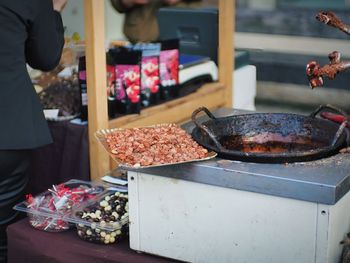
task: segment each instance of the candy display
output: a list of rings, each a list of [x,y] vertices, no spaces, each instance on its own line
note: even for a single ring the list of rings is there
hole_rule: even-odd
[[[149,102],[148,104],[144,103],[144,106],[148,106],[151,104],[155,104],[158,102],[159,98],[159,92],[158,94],[159,88],[159,73],[158,58],[156,57],[144,57],[142,60],[142,78],[141,90],[141,94],[147,94],[143,96],[147,99],[148,98],[149,98]]]
[[[107,52],[106,56],[107,64],[107,70],[106,68],[107,76],[107,89],[108,109],[108,116],[113,119],[116,115],[116,98],[115,94],[116,88],[116,72],[114,63],[112,57],[111,59]]]
[[[179,39],[171,39],[167,40],[161,42],[161,50],[159,60],[160,73],[161,95],[162,99],[166,100],[172,97],[178,97],[179,73]]]
[[[112,118],[116,117],[117,112],[116,99],[116,74],[115,63],[113,57],[111,57],[110,53],[106,53],[106,63],[107,61],[106,70],[107,89],[108,109],[108,117]],[[81,114],[80,118],[85,121],[86,121],[88,117],[88,106],[87,83],[86,62],[86,58],[87,57],[83,56],[79,58],[79,73],[80,107]]]
[[[97,202],[91,205],[89,205],[75,212],[75,216],[77,217],[77,232],[80,238],[87,241],[96,243],[107,244],[112,244],[117,242],[127,235],[128,235],[128,195],[123,193],[111,191],[105,195]]]
[[[107,65],[107,97],[110,98],[115,98],[115,66],[113,65]]]
[[[115,68],[115,78],[116,76],[115,84],[116,112],[120,114],[124,114],[139,113],[141,109],[140,89],[141,85],[141,70],[140,66],[142,53],[141,51],[135,51],[125,48],[117,48],[109,50],[108,55],[114,60]]]
[[[135,65],[116,65],[116,88],[118,92],[118,96],[117,99],[121,101],[124,100],[129,101],[133,105],[138,105],[140,102],[140,71],[139,66]],[[140,110],[137,110],[138,106],[135,106],[136,112]],[[133,108],[130,113],[134,112]],[[126,112],[128,113],[129,111],[127,108]]]
[[[159,85],[160,87],[159,64],[159,60],[161,44],[159,43],[140,43],[129,47],[134,50],[138,50],[142,51],[141,70],[141,102],[143,107],[147,107],[147,106],[156,104],[159,102],[160,98]]]
[[[139,43],[135,45],[129,45],[113,47],[106,52],[106,58],[107,66],[106,71],[108,106],[108,114],[109,118],[115,118],[121,115],[140,113],[141,109],[149,106],[158,104],[164,100],[168,100],[179,95],[179,39],[164,40],[160,43]],[[79,75],[81,119],[87,121],[87,108],[88,102],[87,89],[86,58],[83,56],[79,58]]]
[[[87,57],[83,56],[79,58],[78,74],[80,95],[80,118],[85,121],[87,120],[88,116],[88,111],[87,107],[88,107],[87,87],[86,68],[86,58]]]
[[[43,107],[43,109],[59,109],[59,116],[63,116],[65,117],[72,116],[76,116],[80,111],[79,106],[80,102],[79,93],[79,86],[77,78],[75,77],[69,79],[59,79],[44,89],[39,93],[40,100]]]
[[[28,214],[30,224],[35,228],[46,231],[53,232],[58,232],[68,230],[71,225],[65,218],[69,216],[72,212],[74,207],[79,204],[96,199],[96,197],[104,192],[105,188],[101,185],[94,185],[88,182],[76,180],[71,180],[71,181],[57,185],[53,185],[48,191],[35,197],[29,194],[27,196],[25,201],[15,206],[14,209],[25,212]]]

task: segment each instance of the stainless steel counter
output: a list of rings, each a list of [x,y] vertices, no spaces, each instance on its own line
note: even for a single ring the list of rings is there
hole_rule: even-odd
[[[218,158],[209,161],[193,163],[181,165],[165,166],[161,168],[154,168],[142,169],[143,173],[168,177],[217,186],[289,198],[331,205],[335,204],[338,200],[348,192],[350,188],[350,154],[338,154],[332,157],[310,162],[285,164],[271,164],[249,163],[225,160]],[[242,113],[242,111],[236,110],[221,109],[213,113],[216,116],[222,116]],[[189,123],[182,126],[189,131],[193,128],[193,124]]]

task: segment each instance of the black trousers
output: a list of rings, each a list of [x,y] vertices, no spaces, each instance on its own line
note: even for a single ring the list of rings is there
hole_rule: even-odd
[[[0,263],[6,262],[7,246],[7,242],[6,229],[9,224],[15,221],[18,213],[12,208],[15,204],[23,200],[28,180],[28,176],[30,161],[30,150],[0,150]]]

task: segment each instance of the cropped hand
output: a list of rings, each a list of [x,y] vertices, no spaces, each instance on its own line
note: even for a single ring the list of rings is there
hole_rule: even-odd
[[[55,11],[61,12],[63,10],[67,3],[67,0],[52,0],[53,2],[53,7]]]

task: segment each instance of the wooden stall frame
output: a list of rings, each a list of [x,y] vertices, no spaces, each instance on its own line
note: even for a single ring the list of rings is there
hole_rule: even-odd
[[[122,127],[136,127],[160,123],[181,123],[189,119],[193,110],[200,106],[205,106],[212,110],[223,106],[232,107],[233,89],[234,47],[234,34],[235,0],[218,0],[219,16],[219,40],[218,57],[219,81],[215,83],[206,84],[195,92],[187,96],[167,102],[163,104],[145,109],[138,115],[130,115],[108,121],[106,86],[105,47],[105,15],[104,11],[105,5],[104,1],[88,0],[84,0],[85,18],[86,48],[88,99],[88,112],[90,171],[92,180],[97,179],[104,175],[110,168],[109,158],[103,148],[99,145],[94,137],[94,132],[100,129]]]

